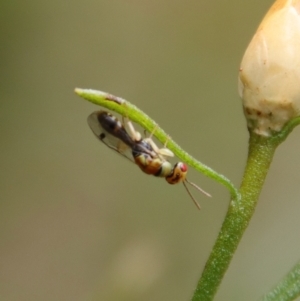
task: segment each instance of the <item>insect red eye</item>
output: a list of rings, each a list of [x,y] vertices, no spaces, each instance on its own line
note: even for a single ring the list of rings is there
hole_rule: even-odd
[[[180,162],[178,165],[181,171],[183,172],[187,172],[188,169],[186,164]]]

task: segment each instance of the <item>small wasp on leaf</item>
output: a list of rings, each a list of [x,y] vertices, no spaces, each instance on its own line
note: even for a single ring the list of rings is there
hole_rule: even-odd
[[[142,138],[140,133],[134,129],[133,124],[128,120],[126,123],[127,130],[125,127],[125,122],[121,123],[115,116],[105,111],[96,111],[88,116],[88,123],[95,136],[108,147],[120,154],[134,163],[145,173],[159,177],[164,177],[169,184],[176,184],[182,182],[188,193],[199,210],[201,207],[192,195],[187,186],[186,183],[188,183],[210,198],[210,195],[195,184],[187,180],[186,176],[188,168],[186,164],[182,162],[178,162],[173,166],[165,157],[172,157],[175,155],[167,147],[159,148],[155,143],[151,137],[147,138]]]

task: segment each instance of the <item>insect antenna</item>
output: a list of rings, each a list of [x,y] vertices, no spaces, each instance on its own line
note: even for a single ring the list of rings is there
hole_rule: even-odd
[[[185,179],[185,181],[195,188],[208,197],[212,197],[209,193],[200,188],[199,186],[194,183],[189,181],[190,180]]]
[[[193,196],[189,190],[185,183],[185,181],[183,181],[183,184],[187,192],[191,198],[198,209],[201,210],[201,206],[200,205]]]
[[[199,210],[201,210],[201,206],[200,205],[193,196],[189,189],[188,188],[185,182],[189,183],[192,186],[204,194],[209,197],[211,197],[211,195],[202,189],[194,183],[189,181],[186,178],[183,182],[183,184],[186,190],[196,206]]]

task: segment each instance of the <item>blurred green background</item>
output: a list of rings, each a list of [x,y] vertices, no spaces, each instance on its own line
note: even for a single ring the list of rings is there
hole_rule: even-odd
[[[163,180],[142,174],[139,169],[111,151],[95,139],[86,122],[87,115],[98,108],[76,96],[73,91],[75,87],[99,89],[125,98],[137,105],[154,119],[186,150],[204,163],[229,177],[235,184],[239,185],[246,160],[248,135],[237,90],[237,74],[242,55],[256,28],[272,1],[185,1],[181,0],[149,1],[102,1],[0,1],[0,111],[1,115],[0,260],[0,299],[6,301],[75,300],[189,300],[221,225],[228,206],[229,194],[224,188],[190,169],[189,178],[213,195],[212,200],[193,192],[202,207],[201,213],[196,209],[182,185],[170,186]],[[254,217],[244,237],[218,294],[215,300],[256,300],[284,275],[299,258],[299,191],[297,185],[300,178],[297,170],[299,159],[299,129],[278,150]]]

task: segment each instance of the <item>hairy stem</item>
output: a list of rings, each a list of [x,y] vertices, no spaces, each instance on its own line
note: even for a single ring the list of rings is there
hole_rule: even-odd
[[[217,239],[195,291],[192,301],[204,301],[213,300],[219,286],[228,268],[235,251],[252,217],[262,188],[276,149],[279,144],[283,142],[295,127],[300,124],[300,117],[296,117],[288,122],[279,132],[274,133],[269,137],[265,137],[259,136],[254,133],[250,132],[249,149],[247,162],[242,182],[238,194],[241,199],[232,198],[228,211]],[[299,276],[297,280],[298,288],[293,288],[295,292],[300,292],[300,283]],[[299,267],[293,270],[290,279],[300,271]],[[273,299],[276,300],[293,300],[291,299]],[[283,286],[280,287],[283,291]]]
[[[277,145],[272,139],[258,136],[253,133],[250,136],[248,159],[242,183],[240,189],[240,200],[234,199],[231,200],[230,206],[217,239],[195,291],[192,301],[207,301],[213,299],[235,252],[244,232],[248,226],[255,209],[260,192],[262,188]]]

